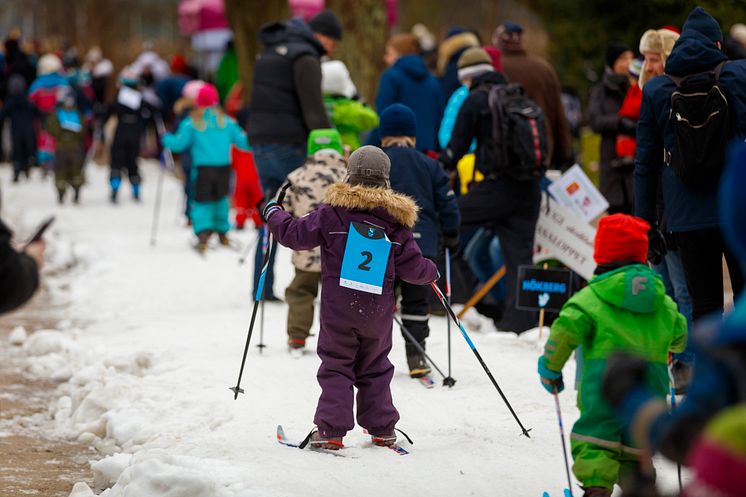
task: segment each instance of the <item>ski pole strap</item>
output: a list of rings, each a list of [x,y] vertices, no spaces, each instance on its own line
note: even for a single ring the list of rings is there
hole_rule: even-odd
[[[446,248],[445,251],[445,267],[446,279],[445,283],[446,285],[446,296],[450,301],[451,293],[451,272],[450,253],[450,249]]]
[[[397,428],[395,428],[395,431],[398,432],[403,435],[408,442],[412,445],[414,445],[414,443],[410,437],[403,431]]]
[[[313,434],[313,433],[317,431],[317,427],[314,427],[301,442],[298,446],[299,449],[304,449],[308,444]]]

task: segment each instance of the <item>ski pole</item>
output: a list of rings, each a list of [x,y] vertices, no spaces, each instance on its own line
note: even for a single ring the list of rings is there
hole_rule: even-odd
[[[238,398],[239,393],[244,393],[244,391],[240,386],[242,376],[244,369],[255,320],[260,300],[262,300],[264,293],[264,285],[267,269],[268,271],[270,257],[272,252],[272,243],[269,243],[267,252],[265,253],[260,277],[255,296],[255,300],[250,321],[240,369],[236,386],[228,388],[234,392],[234,400]],[[281,189],[276,201],[281,204],[284,199],[286,190],[292,185],[288,181]],[[272,238],[270,232],[269,238]]]
[[[669,353],[669,357],[668,372],[670,385],[671,405],[671,411],[673,412],[676,408],[676,390],[672,366],[673,368],[673,364],[672,357]],[[682,492],[682,471],[681,464],[677,462],[677,471],[678,483],[680,492]]]
[[[161,201],[163,184],[165,172],[165,163],[160,168],[160,172],[157,184],[157,188],[152,225],[150,245],[155,247],[156,241]],[[162,138],[166,131],[164,122],[160,114],[155,114],[155,120],[158,133]],[[174,160],[172,155],[170,149],[164,148],[164,156],[169,165],[172,170],[175,170]]]
[[[572,481],[570,476],[569,463],[567,453],[566,446],[563,423],[558,393],[556,385],[553,393],[558,421],[561,438],[562,447],[565,466],[566,473],[568,484],[568,488],[566,496],[568,492],[570,497],[573,497],[572,490]]]
[[[492,374],[460,321],[451,307],[447,302],[445,297],[434,280],[430,285],[434,291],[449,315],[459,329],[462,335],[479,362],[482,367],[495,388],[508,408],[510,412],[520,427],[524,436],[530,438],[529,433],[530,429],[526,429],[523,425]]]
[[[263,342],[264,328],[264,317],[265,303],[263,297],[263,286],[260,307],[260,341],[257,346],[259,349],[260,355],[266,346]],[[269,232],[266,223],[262,226],[262,250],[263,256],[267,255],[269,250],[268,246],[269,238]],[[267,257],[267,262],[271,263],[269,257]]]
[[[411,333],[404,325],[398,316],[394,313],[394,320],[400,327],[405,337],[425,358],[433,367],[444,379],[444,386],[446,386],[445,382],[447,378],[425,351],[424,349]],[[449,377],[453,383],[447,386],[453,386],[456,381]]]
[[[448,376],[443,379],[443,385],[451,387],[456,383],[451,374],[452,368],[451,337],[451,323],[450,319],[447,319],[447,340],[448,362]],[[446,247],[445,250],[445,269],[446,299],[449,305],[451,304],[451,272],[450,253],[450,249]]]

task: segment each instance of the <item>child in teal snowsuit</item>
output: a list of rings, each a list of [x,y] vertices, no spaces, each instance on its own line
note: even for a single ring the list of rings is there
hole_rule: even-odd
[[[227,233],[230,227],[229,218],[229,203],[228,199],[231,170],[230,150],[232,144],[243,150],[249,150],[246,134],[235,121],[223,113],[218,106],[218,95],[214,85],[206,84],[199,92],[196,102],[198,107],[190,116],[182,121],[175,134],[166,134],[163,138],[164,147],[178,153],[188,150],[192,160],[191,176],[194,193],[190,211],[190,216],[194,232],[198,238],[198,250],[203,253],[207,247],[207,242],[213,232],[218,234],[221,244],[228,245]]]

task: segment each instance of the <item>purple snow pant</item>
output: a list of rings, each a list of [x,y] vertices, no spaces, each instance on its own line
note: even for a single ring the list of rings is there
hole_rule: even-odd
[[[352,302],[335,302],[339,309],[324,300],[322,285],[321,326],[317,347],[317,352],[322,362],[316,377],[322,389],[314,420],[322,437],[342,437],[355,426],[353,415],[353,385],[357,390],[357,423],[373,435],[386,435],[392,433],[400,415],[394,406],[390,389],[394,368],[388,358],[392,345],[393,299],[387,311],[379,305],[377,315],[372,319],[361,316],[355,320],[350,320]],[[367,294],[372,301],[389,300],[378,296]],[[366,294],[359,293],[363,300]]]

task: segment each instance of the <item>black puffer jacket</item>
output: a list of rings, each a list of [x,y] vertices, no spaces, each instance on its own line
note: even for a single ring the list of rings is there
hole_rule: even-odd
[[[487,177],[495,176],[512,175],[509,166],[500,164],[501,158],[493,156],[492,147],[488,147],[492,139],[492,116],[488,103],[488,92],[477,88],[490,85],[505,84],[509,81],[502,73],[491,71],[477,77],[472,81],[471,90],[459,111],[448,146],[441,154],[440,159],[448,170],[454,170],[459,160],[467,153],[474,137],[477,141],[477,148],[475,154],[475,167]]]
[[[589,101],[588,114],[590,125],[593,131],[601,135],[600,156],[600,191],[610,204],[610,211],[615,212],[633,213],[634,185],[634,166],[630,164],[621,164],[616,152],[616,140],[621,128],[621,119],[618,113],[624,101],[629,84],[628,76],[615,74],[607,70],[600,84],[592,88]]]
[[[287,22],[275,22],[263,26],[259,33],[259,41],[265,45],[256,62],[247,133],[251,143],[281,143],[305,145],[309,131],[313,129],[330,127],[322,99],[320,57],[326,52],[303,20],[293,19]]]
[[[36,262],[26,254],[16,252],[10,245],[12,234],[8,227],[0,220],[0,283],[0,313],[8,312],[20,306],[30,298],[39,286],[38,268]]]

